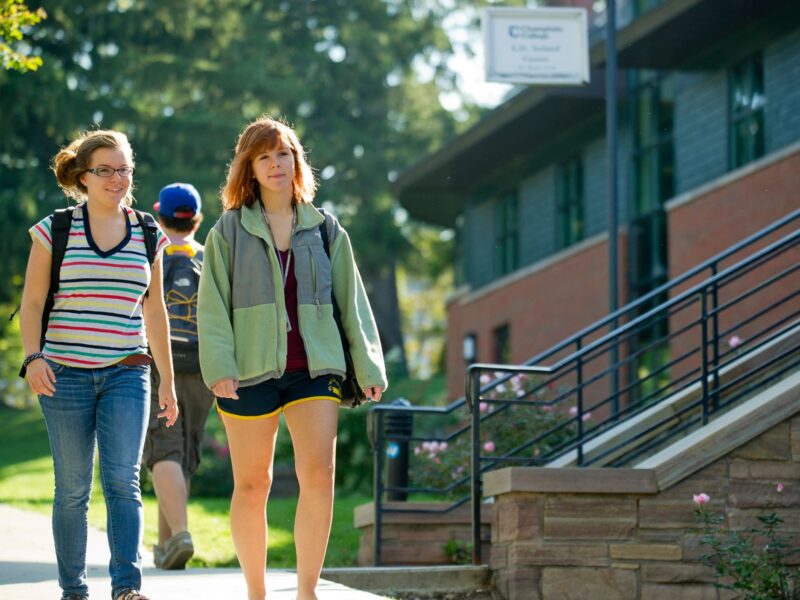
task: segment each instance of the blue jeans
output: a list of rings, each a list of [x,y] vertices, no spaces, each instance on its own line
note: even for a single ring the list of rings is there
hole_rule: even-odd
[[[92,483],[95,446],[99,444],[100,474],[107,510],[107,532],[111,555],[109,570],[111,576],[113,597],[127,589],[139,590],[141,586],[141,556],[139,550],[143,532],[143,515],[139,481],[140,461],[147,426],[150,380],[149,367],[121,365],[94,369],[72,368],[48,361],[56,376],[55,395],[39,397],[49,436],[55,471],[55,491],[52,520],[59,575],[59,584],[65,593],[88,593],[86,575],[87,515]]]

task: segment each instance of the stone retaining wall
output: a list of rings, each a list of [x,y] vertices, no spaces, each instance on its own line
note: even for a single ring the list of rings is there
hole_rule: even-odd
[[[704,492],[711,496],[708,509],[726,515],[729,526],[745,528],[757,524],[757,515],[775,512],[785,520],[782,530],[790,546],[800,547],[800,416],[782,422],[673,485],[660,490],[653,469],[563,469],[511,468],[487,474],[485,482],[486,493],[494,495],[490,565],[497,590],[508,600],[673,600],[708,600],[736,596],[714,588],[714,573],[699,558],[708,549],[700,545],[691,495]],[[775,490],[778,483],[785,484],[782,493]]]

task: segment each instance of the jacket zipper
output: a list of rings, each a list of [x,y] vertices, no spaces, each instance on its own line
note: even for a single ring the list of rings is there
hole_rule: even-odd
[[[312,280],[314,300],[316,305],[317,311],[317,315],[318,319],[321,318],[321,308],[318,295],[317,279],[316,266],[313,256],[313,252],[311,248],[312,247],[308,247],[309,257],[311,265]]]

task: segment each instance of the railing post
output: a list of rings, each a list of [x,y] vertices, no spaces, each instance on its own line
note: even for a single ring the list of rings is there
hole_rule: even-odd
[[[374,525],[373,529],[374,541],[374,553],[373,560],[374,566],[380,566],[382,561],[381,556],[382,524],[383,479],[382,466],[384,438],[383,423],[383,411],[373,411],[376,422],[375,432],[374,463],[374,467],[373,471],[374,477]]]
[[[719,406],[719,337],[719,331],[718,314],[717,310],[718,306],[718,286],[716,280],[712,282],[711,301],[713,313],[712,322],[712,341],[713,345],[712,349],[713,357],[713,396],[711,408],[712,412],[717,410]],[[712,278],[717,275],[718,271],[717,262],[711,264]]]
[[[583,361],[582,356],[578,355],[576,368],[577,372],[577,415],[578,435],[577,458],[577,466],[583,465],[583,439],[584,435],[583,426],[583,375],[582,371]],[[577,343],[578,351],[580,351],[582,346],[580,338]]]
[[[707,293],[705,289],[700,292],[701,308],[701,359],[702,397],[702,421],[703,425],[707,425],[709,412],[708,407],[709,392],[708,385],[708,365],[707,352],[708,336]]]
[[[468,375],[468,387],[467,391],[468,403],[471,408],[472,423],[471,464],[471,489],[472,531],[473,547],[472,556],[474,565],[481,565],[481,489],[480,432],[480,370],[469,366]]]

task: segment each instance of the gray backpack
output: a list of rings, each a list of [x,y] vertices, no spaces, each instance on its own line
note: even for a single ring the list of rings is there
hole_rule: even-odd
[[[174,373],[196,373],[200,372],[197,324],[197,297],[203,257],[203,251],[199,250],[193,258],[181,253],[164,254],[163,275],[165,303],[167,308],[170,326],[170,334]]]

